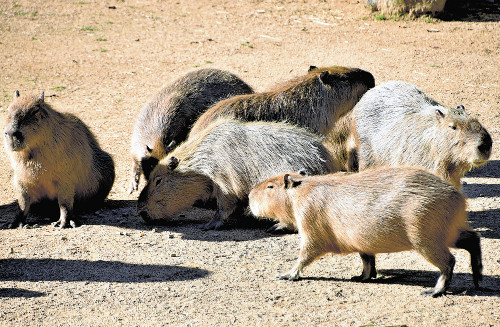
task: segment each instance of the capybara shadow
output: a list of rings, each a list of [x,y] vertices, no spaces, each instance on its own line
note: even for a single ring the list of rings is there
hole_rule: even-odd
[[[51,281],[74,282],[82,281],[99,282],[134,283],[161,282],[170,281],[187,281],[206,277],[211,273],[204,269],[176,266],[148,264],[134,264],[117,261],[98,261],[76,260],[54,259],[0,259],[0,266],[3,267],[0,276],[0,281],[14,281],[27,282]]]
[[[46,293],[29,290],[25,289],[15,288],[0,288],[0,298],[34,298],[39,297],[46,296]]]

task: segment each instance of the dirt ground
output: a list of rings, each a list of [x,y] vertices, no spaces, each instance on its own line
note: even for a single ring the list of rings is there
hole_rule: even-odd
[[[259,326],[500,326],[500,228],[498,222],[500,206],[500,11],[497,4],[482,3],[464,15],[448,16],[443,20],[426,17],[410,20],[373,14],[363,1],[347,0],[261,1],[179,0],[175,1],[131,0],[84,1],[36,0],[0,1],[0,120],[4,123],[8,106],[16,89],[23,93],[45,91],[46,99],[55,109],[75,113],[91,127],[104,149],[115,157],[117,179],[103,210],[83,217],[83,227],[60,230],[45,220],[30,228],[0,231],[0,326],[156,326],[163,325],[196,326],[224,325]],[[132,128],[139,110],[161,86],[196,68],[214,67],[234,72],[259,91],[304,73],[310,65],[322,66],[339,65],[358,67],[372,72],[378,84],[392,79],[410,82],[446,106],[462,104],[478,117],[493,136],[494,146],[491,163],[466,175],[464,191],[469,198],[470,225],[482,233],[484,276],[481,289],[474,291],[467,253],[453,249],[457,262],[449,294],[436,300],[420,293],[433,287],[438,275],[436,268],[412,251],[376,256],[380,277],[369,283],[350,282],[350,277],[361,272],[359,255],[326,256],[306,269],[302,279],[296,282],[277,281],[274,274],[289,269],[298,255],[299,235],[272,236],[264,232],[266,223],[234,221],[227,230],[201,231],[197,224],[208,220],[213,212],[199,209],[189,211],[171,226],[151,227],[144,224],[134,209],[138,193],[128,195],[126,189],[130,174],[129,147]],[[0,225],[12,220],[16,202],[11,182],[12,172],[3,146],[0,156]]]

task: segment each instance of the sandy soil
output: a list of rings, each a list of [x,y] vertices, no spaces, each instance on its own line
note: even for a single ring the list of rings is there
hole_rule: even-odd
[[[321,1],[317,0],[292,1],[148,0],[67,1],[51,0],[0,1],[0,120],[5,121],[6,109],[16,91],[38,93],[45,89],[46,101],[58,110],[76,113],[93,129],[103,147],[115,156],[117,179],[103,210],[83,217],[83,227],[63,230],[52,227],[47,220],[32,228],[0,231],[0,325],[11,326],[193,325],[284,326],[314,325],[357,326],[405,325],[410,326],[500,326],[500,228],[498,222],[500,207],[500,11],[497,4],[479,6],[466,14],[440,20],[427,17],[411,20],[402,18],[382,20],[363,3],[352,0]],[[328,256],[309,266],[300,282],[277,281],[274,274],[289,269],[298,255],[299,235],[272,236],[264,232],[265,223],[235,221],[228,230],[201,232],[197,223],[208,220],[212,211],[192,210],[172,226],[154,227],[144,225],[135,210],[136,193],[128,196],[126,188],[130,173],[129,144],[135,116],[148,99],[163,85],[196,68],[215,67],[235,72],[258,91],[304,73],[310,65],[339,65],[359,67],[372,72],[378,84],[393,79],[411,82],[448,107],[461,104],[478,116],[495,140],[491,163],[470,173],[465,179],[464,191],[469,198],[470,224],[482,234],[484,277],[481,290],[473,290],[468,253],[453,250],[457,260],[453,282],[447,295],[436,300],[419,294],[435,285],[437,269],[413,252],[377,256],[380,278],[370,283],[350,282],[350,277],[361,272],[359,255]],[[0,152],[0,225],[12,220],[16,204],[11,182],[12,174],[5,151]]]

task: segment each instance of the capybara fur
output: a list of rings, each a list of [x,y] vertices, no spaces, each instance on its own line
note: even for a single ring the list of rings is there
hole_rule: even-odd
[[[192,125],[201,113],[220,100],[236,95],[253,93],[252,88],[235,75],[226,71],[215,69],[201,69],[189,73],[163,88],[142,108],[135,125],[131,141],[131,152],[133,164],[132,169],[132,177],[129,188],[130,193],[137,190],[141,174],[144,173],[146,178],[159,160],[163,158],[177,145],[186,139]]]
[[[431,295],[436,296],[443,295],[451,281],[455,260],[448,247],[462,248],[470,252],[474,284],[477,289],[482,276],[482,264],[479,234],[473,231],[467,224],[466,199],[455,187],[430,172],[411,167],[388,168],[384,167],[371,169],[352,174],[333,174],[321,176],[303,176],[296,174],[280,174],[256,186],[249,194],[249,205],[252,213],[256,216],[296,222],[301,240],[298,262],[288,273],[276,276],[281,279],[295,280],[306,266],[327,253],[345,254],[359,252],[363,262],[363,270],[361,275],[352,279],[359,281],[365,281],[376,277],[375,254],[414,250],[439,269],[441,274]]]
[[[395,166],[404,165],[424,167],[461,189],[461,179],[467,171],[476,166],[480,166],[486,163],[491,155],[492,147],[492,139],[490,135],[477,119],[466,112],[464,107],[450,108],[445,107],[428,97],[413,85],[398,81],[390,81],[368,90],[349,115],[354,119],[358,148],[359,170],[372,166],[386,165]]]
[[[43,93],[39,96],[20,95],[16,90],[14,101],[9,106],[4,142],[14,173],[14,186],[17,192],[17,197],[20,211],[10,225],[11,228],[19,227],[26,223],[26,219],[33,204],[46,200],[52,200],[58,204],[60,214],[57,224],[61,227],[74,227],[79,223],[74,216],[74,208],[79,210],[96,209],[101,206],[111,189],[115,178],[114,163],[112,157],[101,149],[95,137],[86,125],[77,117],[68,113],[61,113],[52,109],[50,105],[45,102]]]
[[[246,121],[258,121],[285,122],[308,129],[311,133],[326,135],[330,132],[338,119],[351,110],[365,92],[376,85],[371,73],[360,69],[335,66],[326,68],[317,68],[312,66],[307,74],[284,83],[267,92],[236,96],[218,103],[201,115],[192,128],[190,135],[196,134],[213,121],[221,117],[228,117]]]
[[[300,128],[283,123],[255,122],[241,122],[234,120],[223,119],[214,122],[203,131],[192,137],[178,147],[168,156],[160,162],[150,175],[147,184],[139,196],[138,212],[146,222],[162,219],[168,219],[189,208],[198,200],[216,199],[217,211],[211,220],[203,227],[207,229],[218,229],[238,206],[246,204],[248,194],[255,185],[281,172],[304,170],[309,174],[323,174],[333,172],[339,169],[327,148],[322,143],[322,139]]]
[[[391,16],[397,16],[405,14],[409,14],[412,16],[418,16],[429,13],[433,15],[442,12],[446,4],[446,0],[366,0],[372,7],[374,9],[379,11],[384,14]]]

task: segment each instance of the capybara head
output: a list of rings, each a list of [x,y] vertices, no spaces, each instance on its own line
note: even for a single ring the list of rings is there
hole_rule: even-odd
[[[48,109],[44,102],[44,95],[43,91],[39,97],[33,96],[20,96],[18,91],[16,91],[14,100],[8,108],[7,125],[5,129],[5,143],[8,150],[17,151],[22,151],[27,148],[33,148],[39,141],[43,139],[43,133],[39,132],[43,129],[44,121],[49,115]]]
[[[307,74],[315,75],[319,74],[320,81],[325,85],[334,86],[338,85],[342,82],[361,83],[366,87],[362,93],[368,89],[375,87],[375,81],[373,75],[367,71],[357,68],[351,68],[339,66],[327,67],[322,67],[310,66]]]
[[[210,180],[207,176],[190,171],[184,170],[176,157],[170,156],[161,161],[151,173],[146,184],[139,197],[137,206],[138,214],[143,218],[146,223],[156,220],[172,218],[181,212],[191,208],[194,203],[198,200],[205,200],[210,196],[212,189],[212,184]]]
[[[294,225],[295,219],[292,211],[293,207],[289,196],[287,190],[301,184],[300,178],[306,175],[299,172],[297,173],[288,173],[275,176],[259,184],[253,188],[249,195],[249,206],[250,210],[254,216],[258,217],[279,219],[282,222]]]
[[[464,106],[460,105],[455,109],[449,109],[447,113],[439,109],[434,112],[443,132],[443,142],[449,143],[454,163],[461,164],[470,165],[470,167],[483,165],[487,162],[491,154],[492,146],[492,138],[485,128],[480,124],[478,120],[466,112]]]

